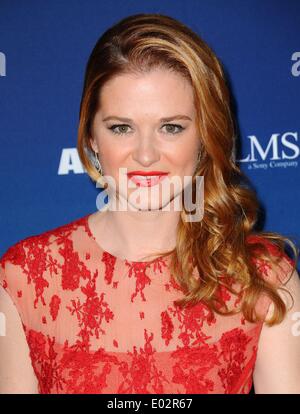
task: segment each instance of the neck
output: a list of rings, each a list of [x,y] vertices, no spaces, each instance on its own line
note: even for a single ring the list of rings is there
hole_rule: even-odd
[[[180,211],[173,211],[170,205],[170,211],[153,210],[151,211],[107,211],[97,213],[98,217],[95,222],[95,227],[97,233],[103,241],[101,243],[103,247],[117,256],[125,257],[134,260],[138,260],[145,255],[167,250],[171,250],[175,247],[176,243],[177,226],[180,216]]]

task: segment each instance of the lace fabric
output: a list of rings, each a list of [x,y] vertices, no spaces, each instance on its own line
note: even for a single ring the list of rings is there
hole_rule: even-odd
[[[39,394],[74,393],[153,394],[218,393],[222,394],[249,393],[252,386],[252,376],[255,364],[258,342],[263,322],[251,323],[245,320],[241,314],[230,316],[213,315],[206,306],[201,303],[182,309],[175,305],[173,301],[183,296],[181,288],[177,285],[168,268],[168,258],[159,258],[151,262],[135,262],[121,259],[104,250],[96,241],[89,226],[89,214],[74,221],[41,234],[26,238],[9,247],[0,260],[0,278],[2,286],[6,289],[18,310],[29,347],[33,369],[38,380]],[[223,287],[220,291],[228,306],[238,304],[237,299]],[[261,312],[266,315],[270,302],[264,296],[258,303]],[[289,257],[285,256],[282,281],[293,263]],[[259,261],[262,274],[274,279],[267,264]]]

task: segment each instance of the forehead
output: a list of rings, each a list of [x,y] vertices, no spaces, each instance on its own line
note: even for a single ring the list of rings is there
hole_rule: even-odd
[[[99,99],[99,110],[106,113],[112,111],[129,111],[133,113],[150,112],[154,115],[158,113],[160,117],[162,113],[169,115],[180,110],[192,115],[195,109],[194,106],[193,89],[190,83],[181,74],[165,69],[154,69],[147,73],[140,74],[132,73],[121,74],[116,76],[105,83],[100,92]]]

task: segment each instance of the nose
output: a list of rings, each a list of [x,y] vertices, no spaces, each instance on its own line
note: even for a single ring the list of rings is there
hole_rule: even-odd
[[[146,167],[151,165],[156,162],[160,160],[160,153],[155,143],[155,137],[151,134],[146,135],[139,135],[137,144],[132,153],[132,158],[138,163]]]

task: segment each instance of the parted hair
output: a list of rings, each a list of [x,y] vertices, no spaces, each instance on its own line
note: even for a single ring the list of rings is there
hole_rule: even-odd
[[[90,141],[93,119],[99,107],[99,96],[102,86],[114,76],[131,73],[144,74],[158,67],[179,73],[190,82],[194,92],[194,99],[201,152],[201,157],[192,179],[195,186],[195,176],[204,176],[204,212],[202,220],[193,222],[186,220],[186,209],[181,210],[177,231],[176,249],[162,252],[160,257],[171,256],[171,273],[184,292],[184,297],[175,303],[184,307],[201,301],[213,312],[224,315],[230,315],[241,311],[247,321],[254,322],[262,320],[263,316],[256,312],[256,303],[261,295],[267,295],[274,304],[274,312],[266,323],[270,326],[281,322],[287,311],[287,306],[278,293],[278,289],[284,289],[280,279],[282,259],[286,257],[285,248],[288,243],[294,254],[294,261],[290,260],[293,265],[290,269],[290,277],[295,269],[299,252],[292,240],[276,232],[255,231],[260,206],[256,192],[246,183],[245,176],[235,162],[235,148],[237,137],[237,126],[233,114],[231,97],[221,62],[206,42],[186,25],[171,17],[157,13],[132,15],[121,20],[104,32],[95,45],[87,62],[80,108],[77,148],[81,161],[92,180],[97,182],[99,175],[90,156],[92,150]],[[239,306],[229,309],[221,293],[224,288],[239,298]],[[267,264],[280,276],[275,280],[265,280],[262,263]],[[196,268],[198,277],[192,276]]]

